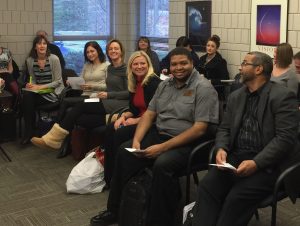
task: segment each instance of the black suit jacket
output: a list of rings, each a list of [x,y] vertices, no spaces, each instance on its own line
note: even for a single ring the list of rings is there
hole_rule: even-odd
[[[281,170],[283,170],[294,162],[300,160],[299,149],[295,148],[297,137],[297,130],[299,122],[299,112],[296,98],[294,94],[284,87],[280,85],[271,82],[267,82],[260,95],[257,114],[259,127],[262,137],[263,148],[253,159],[256,163],[259,170],[269,168],[274,168],[278,167]],[[230,154],[233,148],[234,143],[240,128],[246,101],[247,92],[246,91],[247,87],[242,87],[231,94],[228,99],[227,108],[220,126],[217,133],[216,140],[216,148],[223,148]],[[286,181],[287,188],[292,188],[293,186],[290,181]],[[293,196],[293,195],[290,189],[290,195]]]
[[[215,88],[218,93],[220,99],[224,100],[225,98],[225,92],[224,85],[222,85],[221,80],[225,80],[229,79],[229,73],[227,69],[227,63],[225,59],[223,59],[221,55],[217,52],[216,53],[215,57],[211,59],[208,63],[206,63],[206,59],[208,55],[209,54],[206,54],[200,57],[200,61],[198,65],[195,65],[196,69],[198,70],[200,74],[204,74],[205,77],[210,80],[212,84]]]

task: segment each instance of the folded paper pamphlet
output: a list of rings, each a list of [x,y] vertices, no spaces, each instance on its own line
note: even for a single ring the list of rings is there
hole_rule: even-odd
[[[208,165],[214,166],[221,167],[233,170],[237,170],[235,167],[228,163],[224,162],[223,164],[210,164]]]
[[[146,150],[142,150],[133,148],[124,148],[128,151],[134,153],[141,153],[145,151]]]

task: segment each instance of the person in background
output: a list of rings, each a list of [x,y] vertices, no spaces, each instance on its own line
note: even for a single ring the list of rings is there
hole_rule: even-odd
[[[63,56],[61,51],[59,47],[52,43],[49,43],[49,47],[48,47],[50,51],[50,53],[56,55],[59,59],[61,65],[62,71],[65,67],[65,63],[66,64]],[[43,36],[47,38],[48,40],[48,33],[46,31],[42,30],[38,30],[36,33],[36,36]]]
[[[84,117],[84,126],[87,128],[94,128],[100,126],[105,125],[106,121],[106,115],[111,113],[119,108],[128,106],[129,95],[127,82],[126,69],[127,68],[124,62],[124,55],[125,51],[121,42],[117,39],[113,39],[106,45],[106,54],[111,64],[107,67],[106,90],[98,93],[97,96],[100,99],[99,102],[79,102],[68,112],[60,123],[55,123],[49,132],[41,138],[34,137],[30,140],[33,144],[44,149],[54,149],[58,150],[61,146],[65,138],[70,132],[79,118]]]
[[[296,53],[293,58],[294,59],[294,63],[295,69],[297,75],[300,75],[300,51]],[[299,78],[298,80],[300,80]]]
[[[219,36],[215,35],[214,35],[208,39],[206,45],[206,54],[200,57],[200,62],[198,65],[194,65],[199,72],[199,73],[204,75],[207,79],[211,81],[212,84],[216,89],[218,93],[220,101],[221,100],[225,100],[225,89],[223,85],[221,84],[221,80],[225,80],[229,79],[229,74],[227,68],[227,64],[226,60],[222,58],[221,54],[218,51],[218,50],[220,46],[220,40]]]
[[[270,80],[279,84],[283,85],[288,88],[292,91],[297,95],[298,91],[298,80],[296,74],[292,69],[291,66],[293,59],[293,50],[290,44],[288,43],[280,43],[274,50],[274,64],[271,78]]]
[[[129,104],[129,110],[123,113],[119,119],[107,126],[104,142],[105,156],[104,178],[107,185],[109,185],[113,172],[116,152],[121,144],[133,137],[137,124],[143,114],[146,110],[161,80],[159,78],[154,72],[150,59],[144,51],[137,51],[132,54],[128,61],[127,71],[128,81],[128,89],[130,93]]]
[[[58,57],[50,52],[48,48],[49,42],[45,36],[36,36],[33,41],[33,44],[29,56],[26,61],[26,65],[28,73],[30,76],[29,82],[25,86],[28,91],[24,92],[21,104],[25,125],[25,132],[21,144],[28,144],[31,138],[34,134],[35,117],[36,113],[35,110],[38,105],[54,102],[58,101],[58,97],[61,92],[64,88],[61,71],[61,66]],[[41,90],[48,88],[53,90],[53,92],[49,91],[49,93],[43,94],[39,94],[35,92]]]
[[[85,63],[82,70],[80,77],[84,79],[85,84],[81,85],[81,88],[83,92],[80,97],[68,97],[64,98],[60,106],[59,116],[58,121],[59,123],[64,118],[66,110],[70,107],[74,106],[75,104],[84,100],[85,99],[90,97],[92,93],[98,92],[106,90],[106,76],[107,68],[108,64],[106,63],[106,59],[101,47],[96,41],[90,41],[85,44],[84,49],[84,55]],[[69,84],[68,79],[65,83]]]
[[[229,163],[234,166],[236,170],[215,167],[211,168],[200,182],[198,189],[198,197],[193,212],[192,226],[246,226],[257,208],[258,204],[273,192],[274,186],[280,172],[291,165],[292,161],[299,162],[299,149],[295,146],[297,137],[298,117],[298,109],[295,95],[288,89],[277,84],[269,82],[273,66],[272,58],[263,52],[250,52],[245,57],[240,67],[241,77],[245,86],[235,91],[229,96],[225,113],[218,130],[215,142],[216,154],[215,160],[217,164]]]
[[[298,80],[298,91],[297,95],[298,103],[300,103],[300,51],[296,53],[293,58],[294,59],[294,63],[296,75]]]
[[[174,226],[175,216],[176,211],[180,198],[180,190],[178,174],[186,168],[189,155],[193,147],[203,141],[203,138],[207,135],[208,127],[212,124],[218,124],[219,107],[217,95],[215,90],[207,79],[199,75],[198,71],[194,69],[191,52],[184,48],[180,47],[173,49],[170,53],[170,69],[173,77],[167,79],[160,83],[147,109],[139,121],[135,133],[133,140],[129,140],[121,145],[117,153],[114,171],[110,185],[110,191],[106,210],[95,216],[91,220],[91,225],[111,225],[117,222],[122,193],[124,187],[130,178],[146,167],[151,167],[153,174],[149,206],[147,210],[147,226]],[[130,147],[143,150],[143,152],[136,155],[124,149]],[[199,160],[207,161],[207,156]]]
[[[5,90],[9,91],[15,97],[17,97],[19,94],[19,90],[18,85],[13,75],[14,73],[13,63],[11,51],[10,53],[9,49],[2,47],[0,47],[0,78],[2,78],[1,82],[2,84],[0,85],[4,86]]]
[[[136,50],[141,50],[145,52],[146,52],[150,59],[154,70],[154,72],[156,75],[160,75],[160,71],[159,60],[157,53],[151,49],[150,41],[147,37],[143,36],[142,36],[138,39],[137,43],[137,47]]]
[[[194,67],[195,67],[200,64],[199,58],[197,54],[193,49],[193,47],[189,38],[185,36],[182,36],[178,38],[176,42],[176,47],[183,47],[190,51],[192,56],[193,62]],[[160,63],[160,72],[163,74],[168,75],[170,72],[170,58],[169,53],[165,58],[164,57]]]

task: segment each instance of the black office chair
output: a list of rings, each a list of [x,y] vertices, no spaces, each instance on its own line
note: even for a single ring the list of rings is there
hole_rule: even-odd
[[[210,139],[198,145],[194,148],[193,149],[189,156],[188,163],[185,171],[180,174],[179,176],[186,176],[185,196],[186,198],[185,203],[186,205],[190,203],[190,178],[192,174],[193,178],[193,179],[196,186],[200,185],[199,184],[199,181],[197,173],[201,171],[208,170],[208,164],[209,154],[208,154],[213,146],[215,141],[214,139]],[[202,157],[206,155],[205,153],[207,153],[208,158],[204,160]]]
[[[264,208],[270,206],[272,209],[271,222],[271,226],[276,226],[277,207],[277,203],[283,199],[288,197],[288,195],[284,187],[284,182],[285,178],[293,173],[298,170],[300,170],[300,162],[297,162],[291,166],[281,173],[279,177],[277,179],[274,188],[273,193],[271,194],[266,198],[259,204],[258,208]],[[255,213],[256,219],[259,219],[259,216],[257,210]],[[296,181],[300,178],[295,178]],[[297,194],[300,194],[300,190],[299,193]]]
[[[283,199],[288,197],[288,194],[287,194],[283,184],[286,177],[293,173],[297,170],[300,170],[300,162],[297,162],[292,165],[282,172],[277,179],[272,193],[258,204],[258,209],[263,208],[270,206],[272,209],[271,222],[271,226],[276,226],[277,205],[277,202],[281,201]],[[210,163],[214,163],[215,156],[217,151],[215,147],[212,147],[211,151],[209,155],[209,161]],[[259,220],[259,215],[257,209],[254,214],[257,220]],[[296,181],[299,178],[295,178]],[[300,191],[299,189],[299,193],[300,195]]]

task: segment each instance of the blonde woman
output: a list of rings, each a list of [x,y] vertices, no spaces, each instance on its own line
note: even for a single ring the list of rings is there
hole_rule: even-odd
[[[127,67],[128,83],[128,89],[130,94],[129,103],[129,110],[123,114],[117,121],[107,126],[105,144],[104,142],[105,154],[105,182],[109,185],[112,176],[112,172],[114,167],[114,161],[115,153],[118,149],[119,145],[133,137],[137,123],[138,123],[140,118],[146,110],[161,80],[160,80],[158,76],[154,73],[150,58],[144,51],[138,51],[133,53],[129,59]]]

